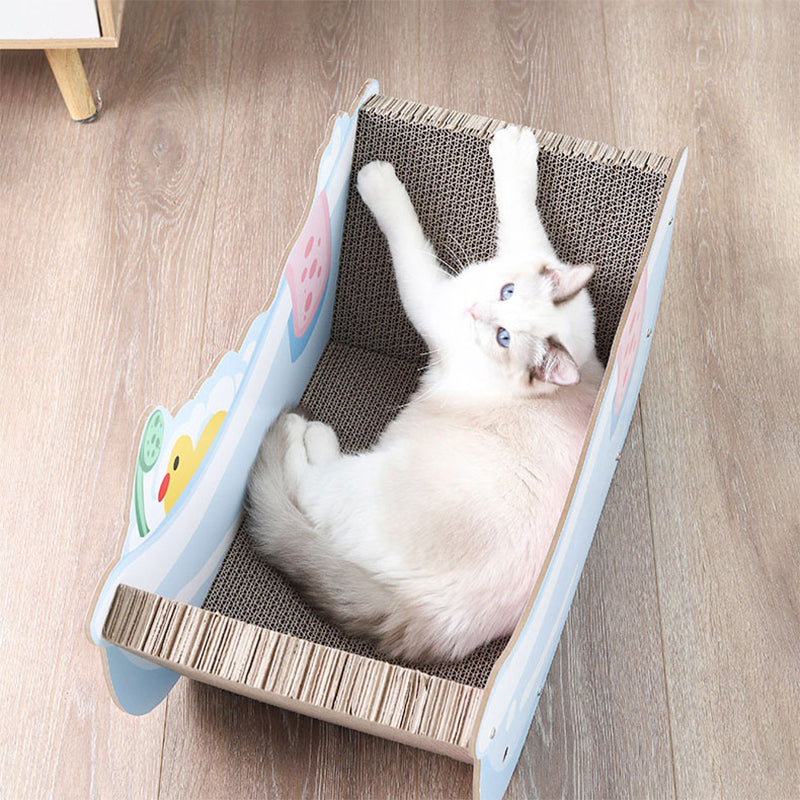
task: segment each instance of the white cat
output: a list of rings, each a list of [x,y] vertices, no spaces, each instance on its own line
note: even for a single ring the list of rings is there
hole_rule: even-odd
[[[443,270],[423,232],[408,194],[389,163],[373,161],[358,172],[357,189],[388,240],[403,307],[432,354],[417,392],[369,452],[343,456],[332,428],[289,412],[280,416],[267,434],[251,473],[247,501],[251,535],[257,550],[296,584],[306,599],[349,634],[370,638],[385,655],[410,661],[458,659],[485,642],[512,632],[531,594],[565,503],[603,371],[594,353],[594,310],[585,287],[595,268],[562,264],[551,247],[536,208],[538,146],[531,130],[508,127],[496,133],[490,146],[498,211],[497,256],[489,261],[471,264],[455,277]]]

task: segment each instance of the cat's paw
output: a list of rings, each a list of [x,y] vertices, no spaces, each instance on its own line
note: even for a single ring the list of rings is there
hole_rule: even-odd
[[[304,436],[307,420],[298,414],[285,411],[275,420],[265,436],[259,450],[257,458],[252,470],[249,482],[256,492],[260,492],[259,486],[265,479],[274,483],[280,473],[294,482],[306,462]]]
[[[357,178],[357,188],[360,195],[379,223],[383,222],[398,206],[403,207],[409,202],[405,188],[397,176],[393,166],[390,162],[372,161],[364,166],[359,172]]]
[[[288,445],[303,440],[308,423],[307,419],[301,415],[293,412],[287,412],[280,418],[279,423],[286,438]]]
[[[284,449],[282,462],[285,485],[293,492],[301,480],[308,466],[308,460],[305,443],[305,435],[308,424],[308,420],[296,413],[286,412],[275,423],[275,434],[282,440]]]
[[[320,465],[330,463],[340,456],[339,442],[335,431],[328,425],[319,421],[312,421],[307,424],[304,434],[304,441],[308,462],[312,465]]]
[[[511,125],[496,132],[489,146],[489,151],[496,177],[504,179],[514,179],[524,176],[535,180],[537,175],[537,163],[539,151],[539,147],[533,132],[530,128]]]

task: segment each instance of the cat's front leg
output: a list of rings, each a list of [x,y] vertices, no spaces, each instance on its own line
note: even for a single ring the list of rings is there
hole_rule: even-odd
[[[509,126],[496,132],[489,147],[494,175],[498,220],[497,236],[499,256],[524,257],[531,255],[554,255],[536,206],[538,183],[538,162],[539,148],[533,130],[523,127]]]
[[[409,319],[429,345],[434,346],[440,333],[441,313],[437,313],[440,291],[450,277],[439,265],[433,246],[425,236],[410,197],[389,162],[372,161],[358,172],[357,185],[359,193],[386,237],[391,254],[401,300]]]
[[[397,175],[392,163],[375,160],[362,167],[357,176],[357,188],[361,197],[373,215],[390,244],[400,244],[403,239],[424,237],[415,209],[404,185]]]

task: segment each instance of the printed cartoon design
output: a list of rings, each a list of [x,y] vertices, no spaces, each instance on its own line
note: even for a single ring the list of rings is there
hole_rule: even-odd
[[[189,435],[183,435],[178,438],[173,447],[169,458],[167,471],[162,480],[158,494],[158,501],[163,502],[165,513],[168,513],[194,474],[214,439],[226,415],[226,411],[219,411],[211,417],[204,429],[195,448]]]
[[[614,414],[618,414],[622,405],[633,372],[642,332],[647,292],[647,265],[645,265],[639,283],[626,326],[623,332],[617,356],[618,377],[614,405]]]
[[[159,527],[184,491],[208,452],[233,401],[246,369],[249,356],[253,349],[251,342],[237,354],[229,353],[223,358],[211,378],[206,381],[194,401],[187,404],[173,417],[167,409],[158,406],[148,417],[140,439],[135,469],[129,528],[123,547],[123,554],[134,550]]]
[[[156,409],[148,419],[143,432],[135,471],[134,484],[134,509],[138,532],[140,537],[146,536],[150,529],[147,523],[144,496],[144,476],[152,470],[160,455],[164,438],[164,416],[160,409]]]
[[[286,269],[286,278],[291,295],[292,311],[289,322],[291,355],[293,362],[297,360],[304,350],[312,333],[322,306],[322,301],[326,293],[331,260],[330,212],[326,192],[322,190],[315,200],[307,221],[290,255]]]

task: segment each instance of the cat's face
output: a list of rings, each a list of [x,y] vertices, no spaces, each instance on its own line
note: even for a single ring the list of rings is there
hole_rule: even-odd
[[[557,386],[577,383],[579,379],[578,367],[562,343],[570,334],[565,328],[570,322],[563,305],[585,287],[595,269],[589,265],[571,266],[537,261],[533,263],[506,263],[496,260],[469,265],[454,281],[454,303],[459,306],[469,350],[476,367],[483,367],[507,384],[511,394],[532,395],[550,392]]]

